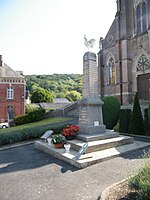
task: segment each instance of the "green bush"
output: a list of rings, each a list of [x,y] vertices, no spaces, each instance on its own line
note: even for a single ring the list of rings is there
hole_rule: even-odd
[[[111,96],[109,97],[105,97],[103,100],[104,103],[102,107],[103,112],[103,116],[104,124],[105,124],[107,129],[113,129],[113,128],[117,123],[119,118],[120,104],[120,103],[115,97]]]
[[[4,132],[0,133],[0,146],[2,145],[16,143],[14,142],[18,142],[31,139],[40,138],[46,131],[51,129],[52,130],[54,131],[54,134],[60,134],[63,128],[66,127],[67,123],[63,125],[54,126],[54,127],[51,125],[43,127],[34,127],[24,128],[17,131],[16,130],[11,132]]]
[[[131,115],[131,109],[121,109],[119,115],[119,132],[126,133],[128,133],[129,126]]]
[[[16,117],[15,119],[15,123],[16,125],[20,125],[24,124],[29,123],[29,119],[27,114],[23,115],[21,115]]]
[[[131,117],[129,128],[129,133],[132,134],[143,135],[145,134],[144,125],[143,119],[140,106],[139,101],[138,94],[136,93],[134,101],[133,111]]]
[[[16,125],[20,125],[33,122],[42,120],[43,118],[44,120],[45,114],[45,109],[40,109],[42,108],[34,110],[33,111],[28,113],[29,114],[18,116],[16,117],[15,120]]]
[[[130,178],[129,183],[129,187],[132,189],[136,190],[137,194],[136,199],[139,200],[149,200],[150,198],[150,164],[147,163],[142,169],[140,169],[139,173],[135,176]]]
[[[33,104],[26,104],[25,107],[25,113],[28,114],[28,113],[38,109],[37,105]]]
[[[148,114],[148,109],[147,107],[144,111],[144,123],[145,131],[146,135],[150,136],[150,126]]]

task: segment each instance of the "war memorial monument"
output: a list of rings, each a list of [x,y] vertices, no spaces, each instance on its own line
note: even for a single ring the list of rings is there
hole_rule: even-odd
[[[44,136],[44,140],[42,139],[39,141],[35,142],[35,148],[36,148],[55,157],[79,168],[84,168],[91,165],[126,153],[137,149],[142,148],[149,146],[149,143],[137,141],[130,137],[123,135],[119,135],[119,133],[111,130],[106,130],[106,127],[103,123],[103,119],[102,108],[103,102],[102,102],[98,86],[98,75],[97,58],[95,53],[89,50],[93,48],[95,42],[94,38],[88,41],[84,35],[84,43],[88,50],[83,57],[83,80],[82,99],[79,106],[79,123],[80,129],[77,138],[66,142],[71,145],[71,150],[66,152],[64,148],[58,149],[53,146],[53,144],[49,145],[45,136],[47,133]]]

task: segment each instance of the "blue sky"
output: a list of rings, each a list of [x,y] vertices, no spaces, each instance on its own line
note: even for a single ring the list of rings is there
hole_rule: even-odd
[[[83,39],[85,33],[88,39],[96,38],[96,44],[94,50],[97,54],[98,50],[98,42],[100,37],[105,37],[108,30],[115,17],[116,9],[116,0],[38,0],[0,0],[0,54],[2,54],[4,62],[15,70],[22,70],[26,74],[42,74],[65,73],[82,73],[83,68],[82,65],[82,58],[85,51],[87,51]]]

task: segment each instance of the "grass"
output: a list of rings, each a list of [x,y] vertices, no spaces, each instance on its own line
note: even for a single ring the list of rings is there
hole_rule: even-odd
[[[48,130],[53,129],[54,131],[54,133],[60,133],[61,131],[68,122],[72,120],[72,118],[65,118],[53,117],[55,118],[50,118],[36,122],[32,123],[30,123],[18,126],[5,129],[0,129],[0,146],[2,145],[15,143],[20,141],[32,139],[39,138]]]

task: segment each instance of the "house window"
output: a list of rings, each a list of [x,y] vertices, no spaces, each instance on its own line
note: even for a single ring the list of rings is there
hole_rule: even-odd
[[[147,9],[146,11],[147,7],[146,3],[144,0],[143,3],[139,4],[136,9],[136,22],[137,34],[139,34],[147,30]]]
[[[116,69],[115,64],[113,58],[110,58],[108,63],[109,71],[109,84],[115,84],[116,82]]]
[[[14,97],[14,90],[12,86],[10,84],[9,87],[7,89],[7,99],[13,99]]]

